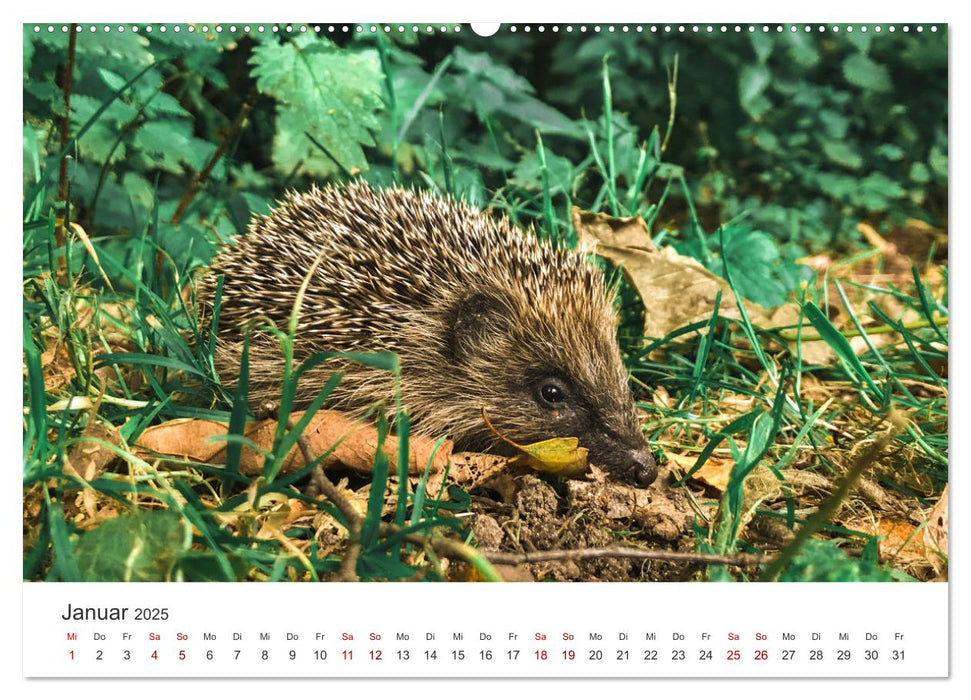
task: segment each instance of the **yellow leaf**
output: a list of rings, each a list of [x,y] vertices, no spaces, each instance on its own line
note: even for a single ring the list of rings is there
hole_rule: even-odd
[[[509,461],[510,465],[520,464],[541,472],[563,477],[579,476],[587,470],[588,449],[579,446],[579,439],[575,437],[552,438],[527,445],[517,443],[502,434],[493,427],[484,409],[481,413],[488,428],[499,438],[522,453]]]
[[[579,440],[573,436],[565,438],[554,438],[527,445],[519,446],[524,453],[511,460],[511,463],[523,464],[537,471],[563,477],[578,476],[586,471],[588,450],[579,446]]]

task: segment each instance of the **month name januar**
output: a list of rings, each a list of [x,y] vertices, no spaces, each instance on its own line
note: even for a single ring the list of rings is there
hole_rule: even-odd
[[[65,620],[125,620],[128,612],[129,608],[125,607],[121,608],[115,607],[76,607],[68,603],[67,610],[61,617]]]

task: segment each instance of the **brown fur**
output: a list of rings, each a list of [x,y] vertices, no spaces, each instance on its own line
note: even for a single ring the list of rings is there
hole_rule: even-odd
[[[217,276],[225,275],[215,363],[221,379],[231,388],[237,383],[244,328],[260,317],[285,332],[301,283],[317,260],[303,302],[295,347],[295,365],[315,353],[325,351],[397,352],[401,365],[401,394],[416,432],[430,435],[449,434],[460,449],[490,449],[499,445],[482,420],[483,407],[498,430],[517,442],[527,443],[557,436],[577,436],[591,451],[591,461],[628,477],[648,484],[657,472],[642,436],[616,339],[616,316],[600,271],[576,251],[554,249],[501,219],[487,216],[462,203],[402,189],[374,190],[367,184],[327,187],[289,195],[272,214],[254,219],[247,234],[218,254],[202,280],[199,295],[204,313],[210,313]],[[306,373],[298,386],[297,405],[307,405],[336,369],[345,373],[327,405],[360,412],[379,400],[392,404],[393,383],[388,373],[347,361],[333,360]],[[279,399],[283,360],[278,341],[269,333],[255,329],[250,336],[250,402]],[[569,403],[545,404],[538,392],[552,380],[568,389]]]

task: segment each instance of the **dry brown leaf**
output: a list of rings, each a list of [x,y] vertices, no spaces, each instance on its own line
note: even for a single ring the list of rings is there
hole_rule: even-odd
[[[508,466],[508,459],[502,456],[480,453],[462,452],[452,454],[448,477],[451,482],[462,485],[467,488],[473,488],[482,484],[496,474],[505,471]],[[442,471],[430,474],[427,489],[429,493],[438,493],[445,475]]]
[[[885,538],[879,544],[881,556],[889,559],[893,559],[903,556],[917,557],[923,560],[927,558],[927,552],[922,539],[915,534],[916,526],[910,523],[898,521],[890,518],[883,518],[878,521],[874,530],[874,534],[881,535]]]
[[[41,360],[45,389],[49,393],[55,393],[68,384],[75,377],[75,370],[72,364],[65,344],[55,341],[46,348],[41,355]]]
[[[644,333],[647,338],[663,338],[672,331],[689,324],[708,320],[713,312],[716,296],[721,292],[720,315],[737,320],[740,316],[734,294],[726,281],[708,270],[696,259],[678,254],[670,245],[658,250],[651,240],[647,226],[641,217],[616,218],[580,210],[574,206],[572,212],[574,225],[582,247],[601,256],[622,269],[626,279],[637,291],[646,306]],[[882,255],[894,281],[900,275],[906,277],[899,281],[905,285],[910,276],[910,258],[900,254],[896,245],[886,240],[867,224],[860,224],[859,230]],[[766,327],[792,327],[800,321],[800,309],[797,304],[787,303],[770,310],[746,300],[745,307],[748,316],[754,324]],[[801,343],[802,360],[809,364],[830,364],[835,354],[824,340],[808,340]],[[919,317],[916,311],[905,309],[889,295],[879,295],[875,301],[883,312],[906,323]],[[897,336],[891,332],[871,335],[871,343],[878,347],[896,342]],[[870,348],[862,337],[852,337],[848,340],[859,355]],[[829,266],[831,260],[802,260],[819,268]],[[815,334],[815,330],[803,319],[806,334]],[[862,274],[866,282],[876,282],[872,274]],[[865,315],[861,319],[865,326],[871,321]],[[788,343],[794,348],[794,340]]]
[[[927,259],[933,247],[939,259],[946,258],[948,250],[948,239],[946,231],[914,218],[908,218],[903,225],[894,227],[884,236],[880,234],[869,224],[862,222],[856,227],[867,241],[887,258],[891,269],[901,269],[908,273],[912,262],[921,263]]]
[[[718,291],[722,294],[719,309],[720,316],[737,320],[741,318],[733,292],[726,281],[708,270],[696,259],[678,254],[671,245],[658,250],[652,242],[645,222],[640,217],[618,218],[582,211],[575,207],[572,211],[573,221],[581,246],[598,254],[622,269],[626,278],[638,292],[646,307],[644,333],[647,338],[662,338],[679,327],[711,319]],[[798,304],[787,303],[770,311],[748,300],[744,305],[748,316],[754,324],[766,327],[791,326],[798,322],[800,311]],[[824,341],[802,342],[803,361],[814,364],[826,364],[834,357],[833,352]]]
[[[672,406],[672,400],[667,390],[662,385],[658,385],[653,391],[652,400],[655,405],[661,408],[666,408],[670,409]]]
[[[716,489],[720,492],[724,492],[728,485],[730,475],[734,465],[734,460],[730,459],[718,459],[712,455],[700,469],[693,474],[692,478]]]
[[[77,476],[87,481],[97,479],[104,471],[106,467],[118,457],[117,453],[107,445],[113,445],[119,448],[123,442],[115,426],[92,420],[84,429],[79,439],[68,452],[64,469],[65,475]]]
[[[86,482],[90,482],[100,477],[105,470],[119,456],[107,445],[121,446],[122,441],[116,427],[93,420],[84,429],[80,438],[70,449],[64,459],[63,472],[65,476],[74,476]],[[84,529],[89,529],[104,520],[109,513],[104,512],[103,504],[108,500],[101,492],[91,488],[82,488],[69,483],[64,488],[63,495],[65,499],[70,498],[71,494],[77,491],[74,504],[84,515],[79,512],[75,524]]]
[[[692,475],[691,479],[697,481],[723,492],[727,486],[729,476],[735,462],[731,459],[720,457],[713,454],[699,470]],[[669,462],[678,467],[686,473],[694,468],[698,458],[698,454],[680,454],[672,452],[665,452]]]
[[[800,350],[803,363],[817,365],[827,365],[835,358],[835,354],[831,347],[824,340],[802,340]],[[800,307],[795,304],[785,304],[773,310],[767,325],[777,327],[796,326],[800,319]],[[803,334],[808,336],[816,333],[816,329],[803,318]],[[795,349],[795,341],[789,343],[791,349]]]
[[[929,550],[928,560],[938,575],[947,568],[948,546],[948,486],[945,486],[943,493],[927,517],[927,524],[923,533],[923,542]]]
[[[340,466],[363,473],[371,474],[378,441],[376,426],[355,421],[339,411],[320,411],[314,416],[303,433],[314,455],[322,455],[341,441],[322,463],[325,468]],[[138,445],[152,452],[210,464],[226,464],[226,441],[216,439],[227,435],[228,423],[204,419],[177,419],[144,430]],[[452,443],[447,440],[435,451],[436,440],[420,436],[411,436],[408,471],[412,475],[420,475],[432,458],[432,472],[444,469],[452,450]],[[243,434],[260,449],[270,451],[278,424],[274,419],[248,422]],[[264,460],[261,454],[248,446],[243,446],[239,468],[244,475],[255,476],[262,471]],[[296,471],[306,466],[300,450],[296,445],[283,461],[282,474]],[[390,461],[392,471],[396,470],[397,442],[395,436],[387,436],[383,449]],[[302,411],[292,414],[293,421],[299,421]]]
[[[573,223],[581,246],[621,267],[627,279],[636,289],[647,307],[644,332],[648,338],[662,338],[677,328],[711,318],[717,293],[722,292],[719,314],[737,320],[739,316],[733,293],[726,281],[709,271],[694,258],[680,255],[670,246],[658,250],[652,242],[645,222],[640,217],[616,218],[602,214],[585,212],[574,206],[572,211]],[[752,303],[745,307],[754,323],[766,322],[769,314],[761,307]]]

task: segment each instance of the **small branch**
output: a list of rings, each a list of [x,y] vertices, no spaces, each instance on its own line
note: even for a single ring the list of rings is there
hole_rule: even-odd
[[[338,574],[338,581],[357,581],[356,568],[361,552],[360,534],[364,519],[353,502],[327,477],[322,466],[318,465],[311,478],[311,487],[332,502],[350,524],[348,546]],[[502,580],[481,552],[463,543],[443,538],[431,537],[411,533],[403,536],[404,540],[416,545],[430,547],[438,554],[444,556],[457,557],[475,565],[491,580]],[[301,434],[296,441],[306,464],[311,464],[317,459],[305,436]],[[402,530],[396,525],[382,522],[379,526],[379,533],[385,537],[399,534]],[[288,427],[292,430],[295,425],[291,417],[288,421]]]
[[[180,201],[170,222],[176,224],[180,222],[186,210],[198,192],[208,179],[213,169],[225,153],[232,141],[241,129],[243,124],[253,107],[258,93],[255,85],[247,96],[237,116],[225,132],[222,140],[206,165],[193,179]]]
[[[319,464],[312,477],[312,482],[319,492],[334,504],[352,527],[358,529],[363,522],[363,517],[353,502],[347,498],[345,492],[332,482],[326,475]],[[309,445],[307,438],[302,434],[296,439],[306,464],[311,464],[317,459]],[[289,429],[294,429],[295,424],[292,418],[287,421]]]
[[[669,118],[664,138],[660,148],[662,155],[666,150],[673,130],[676,115],[677,99],[678,59],[678,54],[675,54],[673,67],[673,71],[669,68],[668,73],[669,113]]]
[[[489,551],[483,551],[482,555],[494,564],[511,565],[563,560],[572,561],[600,558],[617,558],[639,560],[651,560],[730,565],[745,567],[763,565],[772,559],[767,556],[751,554],[725,554],[690,552],[680,552],[664,550],[649,550],[627,547],[615,548],[595,548],[572,550],[557,550],[516,553]]]
[[[323,495],[334,504],[348,522],[349,528],[348,546],[338,574],[338,580],[352,582],[357,582],[356,567],[361,551],[360,535],[364,519],[354,503],[346,496],[345,492],[332,482],[326,475],[322,465],[318,465],[315,469],[312,476],[311,485],[318,493]],[[305,463],[309,465],[317,459],[306,438],[302,432],[296,439]],[[292,418],[288,418],[287,424],[290,431],[296,427]]]
[[[65,112],[61,121],[60,136],[60,146],[62,151],[67,148],[70,138],[70,109],[77,36],[77,24],[70,24],[69,29],[67,60],[62,77],[62,87]],[[65,209],[60,224],[55,227],[55,246],[62,250],[66,244],[65,231],[69,212],[67,200],[68,194],[68,157],[66,153],[59,163],[59,174],[57,196],[59,201],[65,202]],[[58,282],[62,283],[66,282],[66,258],[63,251],[58,257],[56,274]]]

